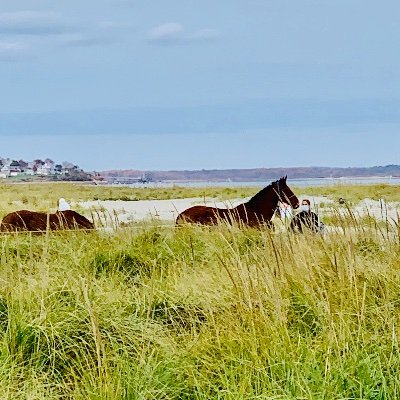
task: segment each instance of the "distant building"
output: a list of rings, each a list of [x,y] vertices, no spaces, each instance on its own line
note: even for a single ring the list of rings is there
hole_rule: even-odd
[[[61,164],[57,164],[54,166],[54,170],[55,174],[61,174],[65,173],[65,172]]]
[[[37,169],[36,174],[42,176],[46,176],[54,174],[54,167],[53,165],[49,163],[44,163],[46,164],[37,167]]]
[[[18,161],[13,160],[10,164],[9,166],[9,170],[10,176],[15,176],[19,175],[22,171],[20,165]]]
[[[0,170],[0,178],[8,178],[10,175],[10,169],[8,165],[3,166]]]
[[[28,162],[28,164],[24,172],[25,175],[31,176],[35,175],[34,163],[32,162]]]

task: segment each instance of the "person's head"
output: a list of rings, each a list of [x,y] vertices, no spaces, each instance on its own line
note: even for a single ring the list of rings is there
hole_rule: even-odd
[[[310,199],[303,199],[301,203],[301,207],[300,205],[301,211],[310,212],[311,206],[310,208],[311,204],[309,200]]]

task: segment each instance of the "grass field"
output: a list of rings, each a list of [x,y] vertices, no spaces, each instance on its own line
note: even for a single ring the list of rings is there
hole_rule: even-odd
[[[25,234],[1,236],[0,301],[0,399],[395,399],[400,397],[400,221],[374,221],[359,218],[348,208],[335,219],[339,229],[325,236],[221,226],[209,228],[191,226],[170,229],[149,223],[107,234],[71,232],[50,233],[40,236]],[[3,214],[23,205],[30,209],[55,209],[59,196],[74,201],[106,197],[131,196],[160,198],[201,197],[201,193],[183,188],[137,191],[121,188],[94,188],[69,184],[43,185],[2,185],[1,210]],[[400,201],[399,187],[356,187],[308,188],[303,192],[311,196],[345,197],[351,203],[366,197]],[[238,189],[229,194],[215,188],[199,189],[206,197],[229,196],[236,198],[252,195],[257,189]]]
[[[171,188],[137,188],[84,185],[77,183],[29,183],[13,184],[1,183],[0,188],[1,194],[0,203],[0,212],[15,210],[19,207],[38,210],[56,210],[59,198],[63,197],[70,202],[93,200],[122,200],[126,201],[189,198],[195,197],[225,200],[245,198],[253,195],[261,189],[254,187],[237,187],[233,188],[221,187],[192,188],[176,186]],[[351,203],[355,203],[365,198],[369,198],[377,200],[382,199],[389,201],[400,201],[400,187],[395,185],[335,185],[323,187],[293,188],[297,195],[318,196],[326,196],[336,201],[341,197],[345,198]]]

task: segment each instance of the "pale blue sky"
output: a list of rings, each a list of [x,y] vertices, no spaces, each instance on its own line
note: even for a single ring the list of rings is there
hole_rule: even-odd
[[[400,163],[400,23],[400,2],[396,0],[205,0],[199,1],[73,0],[56,2],[48,0],[2,0],[0,6],[0,134],[2,141],[0,156],[30,159],[40,157],[50,157],[58,161],[70,160],[87,169],[132,168],[145,169],[245,168],[289,166],[367,166]]]

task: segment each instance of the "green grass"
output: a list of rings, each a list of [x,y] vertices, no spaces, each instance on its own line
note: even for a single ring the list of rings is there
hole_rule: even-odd
[[[349,214],[333,215],[330,222],[340,228],[326,235],[296,235],[285,232],[221,226],[211,228],[192,226],[166,228],[150,222],[108,233],[58,232],[45,235],[11,234],[1,236],[0,285],[0,399],[395,399],[400,397],[400,225]],[[43,208],[65,188],[55,185],[45,193],[33,188]],[[70,196],[86,196],[86,188],[72,191]],[[359,195],[356,189],[348,197]],[[7,202],[8,189],[3,193]]]
[[[217,198],[223,200],[242,198],[255,194],[260,188],[229,188],[219,187],[197,188],[188,188],[176,186],[169,188],[138,188],[101,186],[97,186],[77,183],[24,183],[18,184],[2,183],[0,187],[2,195],[0,199],[0,207],[1,213],[17,210],[22,208],[34,210],[46,210],[55,211],[57,207],[59,198],[63,197],[69,202],[73,202],[93,200],[121,200],[126,201],[149,200],[157,200],[200,197],[201,198]]]
[[[356,203],[366,198],[369,198],[375,200],[384,199],[387,201],[400,201],[399,189],[400,190],[399,185],[375,184],[373,185],[337,185],[318,187],[296,188],[295,193],[299,195],[306,194],[311,197],[314,196],[326,196],[335,200],[339,200],[339,198],[343,198],[352,203]]]
[[[56,209],[59,197],[64,197],[68,201],[72,202],[92,200],[123,200],[127,201],[148,200],[155,200],[198,197],[203,198],[213,198],[221,200],[227,200],[245,198],[253,195],[259,191],[260,187],[237,187],[233,188],[219,187],[192,188],[176,186],[169,188],[131,188],[124,186],[119,187],[97,186],[78,183],[28,183],[12,184],[4,182],[0,186],[1,193],[0,206],[1,211],[15,210],[22,207],[32,209]],[[336,201],[341,197],[345,198],[351,205],[365,198],[378,200],[382,198],[388,201],[398,201],[400,187],[395,185],[333,185],[335,186],[299,188],[293,187],[293,189],[298,196],[325,196]]]
[[[47,236],[11,235],[2,238],[0,317],[1,392],[5,398],[52,398],[97,399],[160,398],[172,399],[247,398],[397,398],[399,389],[400,363],[398,347],[400,292],[399,236],[393,227],[383,238],[379,231],[357,229],[345,236],[333,235],[325,239],[319,236],[296,236],[264,230],[186,227],[179,229],[144,226],[138,230],[122,230],[111,236],[94,233],[89,235],[66,232]]]

